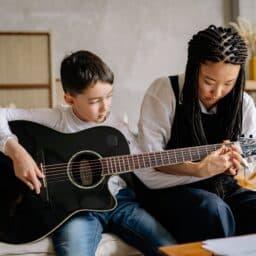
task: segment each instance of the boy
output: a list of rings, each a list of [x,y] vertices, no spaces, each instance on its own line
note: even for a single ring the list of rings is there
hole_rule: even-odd
[[[78,51],[65,58],[62,62],[61,67],[61,79],[64,92],[64,98],[69,107],[65,107],[61,106],[53,109],[36,109],[32,110],[12,109],[1,109],[0,114],[0,149],[13,160],[13,164],[15,175],[38,194],[41,186],[40,179],[43,175],[33,159],[28,153],[18,142],[15,136],[11,133],[7,121],[16,120],[26,120],[36,122],[52,128],[63,133],[71,133],[101,125],[111,126],[121,130],[128,140],[132,142],[132,151],[134,154],[137,150],[131,134],[125,124],[110,113],[113,88],[112,87],[114,78],[113,74],[109,67],[96,55],[87,51]],[[101,233],[105,230],[115,233],[124,240],[137,248],[147,255],[156,255],[159,246],[161,246],[174,243],[174,239],[147,213],[138,205],[134,193],[120,176],[112,176],[108,183],[111,193],[116,196],[117,202],[117,206],[114,210],[106,212],[85,212],[74,216],[68,220],[59,228],[53,233],[53,241],[57,255],[84,256],[94,255],[98,244],[101,238]]]

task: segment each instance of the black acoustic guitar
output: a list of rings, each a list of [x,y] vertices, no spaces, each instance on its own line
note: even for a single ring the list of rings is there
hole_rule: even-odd
[[[0,218],[0,241],[16,244],[25,243],[41,239],[50,234],[70,217],[83,211],[109,211],[115,208],[117,202],[108,189],[108,180],[111,175],[124,173],[139,169],[180,163],[186,161],[194,161],[199,160],[220,147],[222,144],[209,145],[133,155],[129,155],[129,146],[121,132],[114,128],[105,126],[101,126],[70,134],[64,134],[38,124],[26,121],[15,121],[10,123],[11,130],[18,136],[19,142],[28,150],[46,177],[42,181],[43,186],[39,195],[29,189],[25,184],[15,177],[11,160],[3,154],[0,155],[0,203],[1,207]],[[246,157],[255,153],[255,141],[243,139],[240,144]]]

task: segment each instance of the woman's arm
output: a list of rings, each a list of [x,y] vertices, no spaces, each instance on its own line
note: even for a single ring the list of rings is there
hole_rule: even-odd
[[[242,129],[242,133],[245,137],[249,137],[251,135],[254,137],[252,138],[256,138],[256,111],[255,104],[251,96],[249,95],[245,92],[244,94],[243,109],[243,118]]]
[[[231,175],[235,175],[237,170],[241,168],[240,163],[242,162],[242,158],[240,154],[239,149],[235,146],[227,147],[223,145],[221,148],[213,152],[206,157],[202,160],[197,162],[187,162],[180,164],[160,167],[156,169],[158,170],[167,173],[179,175],[185,175],[203,178],[204,177],[208,177],[216,175],[224,172],[228,170]]]

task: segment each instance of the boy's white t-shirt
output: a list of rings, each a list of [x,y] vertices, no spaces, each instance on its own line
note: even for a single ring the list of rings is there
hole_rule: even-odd
[[[51,109],[16,109],[4,108],[0,109],[0,149],[4,154],[6,141],[12,137],[16,137],[11,131],[9,127],[8,121],[21,120],[32,121],[43,125],[53,129],[59,132],[66,133],[73,133],[90,128],[98,126],[110,126],[115,128],[122,132],[126,138],[129,143],[130,149],[133,154],[140,153],[134,137],[130,131],[127,124],[120,118],[110,114],[105,121],[99,124],[92,123],[83,121],[78,118],[73,112],[72,108],[68,106],[61,105]],[[115,175],[110,177],[108,185],[110,190],[113,195],[116,195],[120,189],[125,188],[127,185],[125,181],[118,175]]]

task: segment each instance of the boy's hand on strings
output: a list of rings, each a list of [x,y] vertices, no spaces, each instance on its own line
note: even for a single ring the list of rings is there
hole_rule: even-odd
[[[11,158],[13,162],[13,166],[16,177],[17,177],[25,183],[31,190],[35,190],[36,193],[40,193],[41,183],[39,179],[44,177],[44,176],[31,156],[22,145],[19,144],[16,140],[17,139],[9,139],[6,144],[5,147],[5,153]]]

